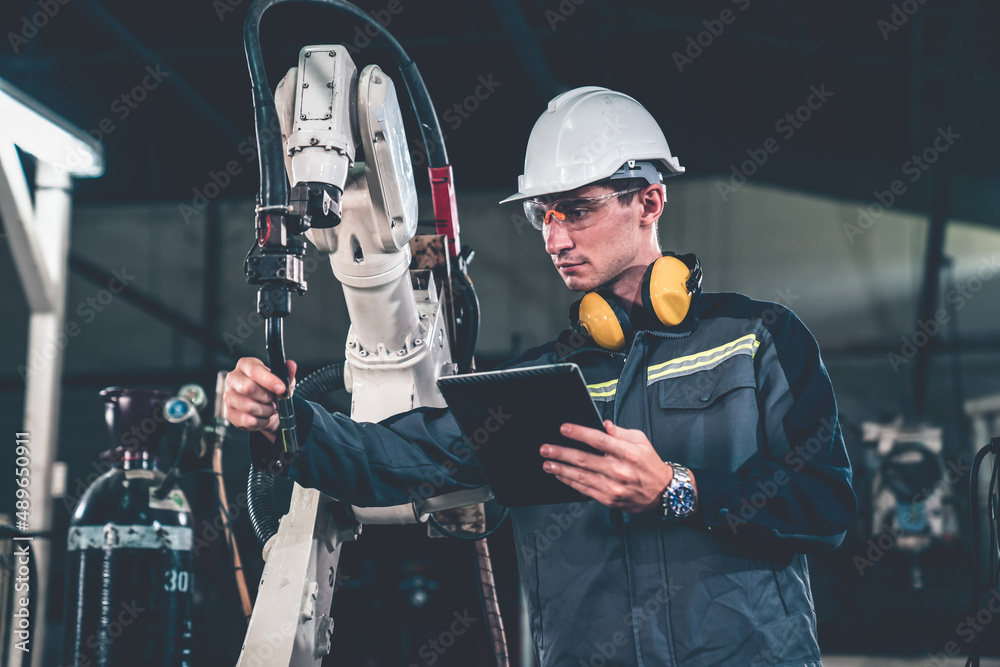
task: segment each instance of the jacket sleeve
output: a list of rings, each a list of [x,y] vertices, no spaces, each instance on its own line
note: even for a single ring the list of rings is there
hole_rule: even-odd
[[[802,322],[786,307],[774,305],[762,318],[758,330],[762,340],[757,355],[757,395],[760,435],[764,446],[732,473],[692,468],[699,495],[700,519],[708,529],[744,539],[761,540],[805,553],[833,549],[841,543],[857,512],[857,500],[851,485],[852,471],[839,422],[831,381],[822,362],[815,339]]]
[[[287,467],[287,477],[303,486],[318,489],[336,499],[359,507],[392,506],[455,491],[485,486],[486,482],[475,460],[472,449],[464,439],[450,411],[445,408],[420,408],[393,416],[377,423],[357,422],[342,414],[329,412],[316,404],[297,397],[293,398],[301,446],[300,450]]]
[[[377,423],[357,422],[340,413],[330,413],[319,405],[296,396],[293,400],[301,446],[294,458],[287,459],[259,433],[251,433],[249,442],[251,459],[255,469],[286,476],[305,487],[315,488],[336,499],[360,507],[378,507],[398,505],[452,492],[486,486],[487,482],[475,458],[473,446],[466,440],[449,409],[423,407],[395,415]],[[554,347],[554,342],[527,351],[519,358],[503,364],[500,368],[546,363]]]

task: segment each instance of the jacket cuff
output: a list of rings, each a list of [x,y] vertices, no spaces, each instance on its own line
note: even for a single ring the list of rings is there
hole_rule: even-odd
[[[297,439],[300,449],[296,454],[290,455],[286,454],[281,447],[278,438],[272,444],[260,431],[250,432],[248,444],[251,462],[255,470],[259,472],[265,472],[278,476],[287,476],[289,466],[295,461],[309,436],[315,415],[312,406],[304,399],[293,396],[292,403],[295,414]]]
[[[696,514],[698,524],[710,530],[716,527],[728,525],[728,517],[734,507],[738,505],[734,495],[733,490],[738,488],[738,476],[734,473],[725,473],[699,468],[689,468],[697,482],[698,510]]]

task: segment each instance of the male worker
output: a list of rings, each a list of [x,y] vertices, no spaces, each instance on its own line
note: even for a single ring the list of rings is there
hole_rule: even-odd
[[[821,665],[805,552],[836,548],[856,514],[856,500],[831,384],[812,335],[788,308],[730,293],[700,293],[701,268],[694,256],[663,255],[655,231],[666,201],[662,178],[683,172],[653,117],[633,98],[606,89],[586,86],[555,97],[531,131],[519,192],[505,201],[522,201],[529,220],[542,232],[546,250],[570,290],[588,293],[573,309],[574,326],[552,342],[528,352],[507,366],[529,366],[567,361],[580,365],[607,432],[566,424],[562,432],[605,453],[597,455],[551,445],[541,446],[546,470],[593,501],[512,509],[520,575],[529,606],[534,644],[542,667],[622,665]],[[373,424],[360,424],[296,398],[302,450],[286,470],[290,478],[358,506],[404,504],[425,481],[436,480],[442,493],[484,483],[451,413],[445,409],[419,409]],[[244,358],[229,376],[225,402],[233,425],[274,438],[278,420],[273,400],[285,387],[259,360]]]

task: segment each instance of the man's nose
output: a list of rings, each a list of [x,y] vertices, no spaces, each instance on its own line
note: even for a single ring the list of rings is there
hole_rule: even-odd
[[[573,247],[573,243],[569,233],[561,223],[555,221],[546,225],[543,234],[545,238],[545,244],[546,252],[551,255],[557,255],[561,250]]]

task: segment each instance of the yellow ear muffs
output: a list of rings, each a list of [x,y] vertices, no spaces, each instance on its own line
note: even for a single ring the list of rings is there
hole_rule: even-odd
[[[701,293],[702,272],[700,263],[694,254],[674,255],[669,253],[647,266],[642,285],[642,303],[646,316],[670,327],[684,323]],[[587,335],[600,347],[613,351],[622,351],[636,334],[631,320],[619,301],[611,291],[606,289],[598,289],[587,293],[570,307],[570,317],[573,327],[578,331]]]
[[[588,293],[573,305],[570,318],[598,345],[609,350],[618,351],[623,350],[634,334],[633,328],[628,316],[614,295],[603,290],[597,290]]]
[[[690,310],[693,296],[700,289],[701,277],[700,263],[692,254],[683,257],[693,259],[690,265],[675,255],[665,255],[651,264],[646,270],[643,281],[642,294],[643,306],[648,314],[667,326],[676,326],[684,321]]]

